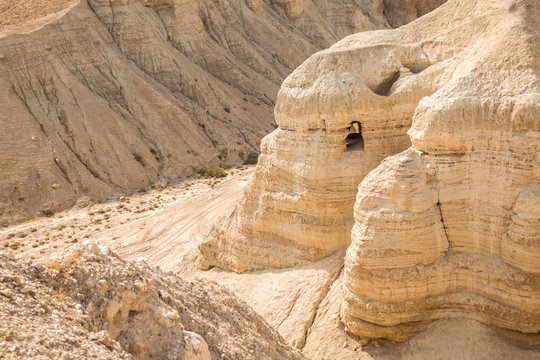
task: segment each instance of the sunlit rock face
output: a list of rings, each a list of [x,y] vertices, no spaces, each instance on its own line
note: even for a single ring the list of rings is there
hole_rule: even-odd
[[[537,342],[540,325],[540,115],[538,24],[540,20],[540,5],[534,1],[452,1],[414,23],[388,33],[383,43],[389,43],[410,36],[433,58],[433,54],[446,54],[442,63],[451,76],[439,82],[439,88],[433,95],[423,98],[416,109],[409,132],[412,148],[387,159],[361,181],[355,207],[355,222],[345,263],[344,287],[346,295],[342,301],[341,318],[347,329],[358,336],[401,340],[425,328],[430,321],[442,318],[471,318],[504,330],[508,336],[530,343]]]
[[[201,247],[202,267],[216,266],[241,271],[271,267],[291,266],[303,261],[319,259],[349,245],[355,198],[360,181],[386,157],[404,150],[410,146],[408,131],[416,106],[421,98],[434,92],[443,80],[451,77],[446,62],[450,54],[433,52],[431,45],[421,46],[410,36],[380,46],[380,42],[391,37],[391,32],[382,31],[350,36],[329,49],[316,54],[295,70],[285,81],[278,95],[275,113],[278,129],[263,139],[257,171],[242,200],[230,217],[221,220]]]
[[[200,248],[203,267],[215,266],[240,271],[270,267],[283,267],[318,259],[350,244],[345,261],[341,318],[348,331],[362,337],[402,340],[426,327],[433,320],[443,318],[470,318],[494,326],[517,340],[534,343],[540,328],[540,154],[538,4],[531,0],[498,1],[492,0],[474,1],[454,0],[416,21],[399,29],[364,33],[348,37],[327,50],[314,55],[287,78],[279,93],[275,113],[279,128],[263,140],[260,162],[242,201],[228,218],[222,219]]]

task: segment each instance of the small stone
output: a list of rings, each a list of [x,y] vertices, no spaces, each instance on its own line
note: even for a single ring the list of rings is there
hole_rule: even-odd
[[[140,280],[136,280],[134,284],[135,289],[139,292],[145,292],[146,290],[144,283],[143,284]]]
[[[0,257],[2,257],[6,258],[10,260],[15,260],[15,257],[13,253],[5,251],[1,252],[0,253]]]
[[[13,299],[15,295],[10,289],[2,289],[4,290],[0,290],[0,294],[10,299]]]
[[[95,334],[97,341],[101,343],[109,348],[113,348],[116,344],[115,340],[113,340],[107,331],[103,330]]]
[[[19,277],[21,276],[15,275],[14,274],[13,279],[17,284],[17,285],[21,286],[23,283],[22,279]]]
[[[173,320],[178,320],[181,318],[176,310],[170,310],[172,311],[168,311],[165,315],[168,319]]]
[[[121,304],[116,301],[113,300],[110,304],[108,308],[106,309],[105,318],[108,322],[111,322],[114,317],[118,312],[122,306],[121,305]]]
[[[109,288],[109,286],[106,280],[100,279],[98,282],[100,293],[105,293]]]
[[[35,294],[35,290],[33,288],[29,287],[24,287],[21,291],[22,293],[26,295],[27,294],[31,296],[34,296]]]

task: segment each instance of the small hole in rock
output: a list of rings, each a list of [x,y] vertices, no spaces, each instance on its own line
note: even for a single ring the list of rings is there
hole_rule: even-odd
[[[364,150],[364,140],[362,134],[362,130],[360,122],[355,121],[350,124],[349,133],[346,140],[347,151],[358,150]]]

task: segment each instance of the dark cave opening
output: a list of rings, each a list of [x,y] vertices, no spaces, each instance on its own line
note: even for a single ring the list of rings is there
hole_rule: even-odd
[[[354,121],[349,128],[349,133],[346,139],[346,145],[348,151],[355,150],[364,150],[364,140],[362,134],[362,128],[360,122]]]

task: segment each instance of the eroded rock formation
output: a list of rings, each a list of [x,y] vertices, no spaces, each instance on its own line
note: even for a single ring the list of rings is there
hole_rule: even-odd
[[[165,273],[150,267],[141,259],[134,262],[127,262],[120,259],[108,248],[90,242],[69,248],[45,263],[17,260],[10,253],[0,252],[0,351],[5,359],[40,358],[161,359],[195,360],[252,358],[271,359],[303,359],[302,355],[283,344],[283,340],[251,309],[217,284],[199,281],[185,281],[170,273]]]
[[[383,4],[374,0],[353,1],[291,0],[283,1],[255,0],[236,1],[152,0],[47,0],[0,1],[0,99],[2,103],[0,143],[2,150],[0,160],[0,223],[18,222],[42,214],[47,215],[72,205],[82,197],[102,199],[147,187],[155,182],[172,180],[195,173],[202,167],[224,161],[239,162],[258,149],[260,138],[275,128],[272,113],[276,94],[283,79],[311,54],[354,32],[389,27]]]
[[[448,63],[451,54],[443,52],[432,43],[421,44],[408,37],[379,45],[387,36],[385,32],[373,32],[367,36],[347,38],[329,49],[314,55],[292,73],[283,84],[278,96],[275,112],[278,129],[263,139],[257,171],[241,202],[228,219],[223,219],[215,228],[201,248],[203,267],[216,266],[239,271],[269,267],[292,266],[303,260],[316,260],[348,245],[353,221],[353,208],[358,185],[365,175],[386,157],[398,153],[411,145],[407,134],[416,106],[421,98],[434,92],[442,81],[447,81],[452,71]]]
[[[453,68],[451,77],[432,95],[423,99],[415,111],[410,136],[413,146],[403,153],[387,159],[361,182],[355,207],[355,224],[346,258],[344,284],[346,293],[341,313],[342,320],[350,332],[363,337],[381,337],[400,340],[424,328],[431,320],[443,318],[471,318],[507,330],[507,334],[528,342],[535,342],[540,331],[540,138],[540,45],[539,41],[540,5],[535,0],[509,1],[453,1],[414,23],[388,33],[382,42],[391,42],[411,34],[417,44],[432,44],[434,52],[452,54],[445,68]],[[451,22],[444,22],[450,13],[454,15]],[[425,31],[431,25],[436,31]]]
[[[280,128],[262,140],[260,162],[253,180],[235,211],[220,222],[200,248],[203,267],[215,266],[240,271],[269,267],[283,267],[321,258],[352,242],[347,252],[344,281],[345,295],[340,315],[347,329],[358,336],[401,340],[426,327],[431,320],[442,318],[471,318],[499,328],[521,340],[533,342],[540,330],[540,120],[538,3],[531,0],[498,1],[490,0],[467,1],[453,0],[419,20],[395,30],[356,34],[311,57],[284,82],[276,106],[276,120]],[[354,197],[357,193],[352,234]],[[382,164],[363,178],[385,158]]]
[[[354,0],[318,8],[310,2],[300,7],[291,1],[281,4],[296,20],[289,20],[280,6],[272,8],[269,1],[245,1],[137,0],[126,1],[92,0],[25,0],[0,2],[0,98],[2,102],[0,144],[2,150],[0,160],[0,221],[11,223],[66,208],[84,196],[100,199],[194,173],[204,166],[224,161],[239,162],[258,149],[260,138],[273,129],[272,110],[278,88],[284,77],[310,55],[352,32],[389,26],[381,9],[370,22]]]

